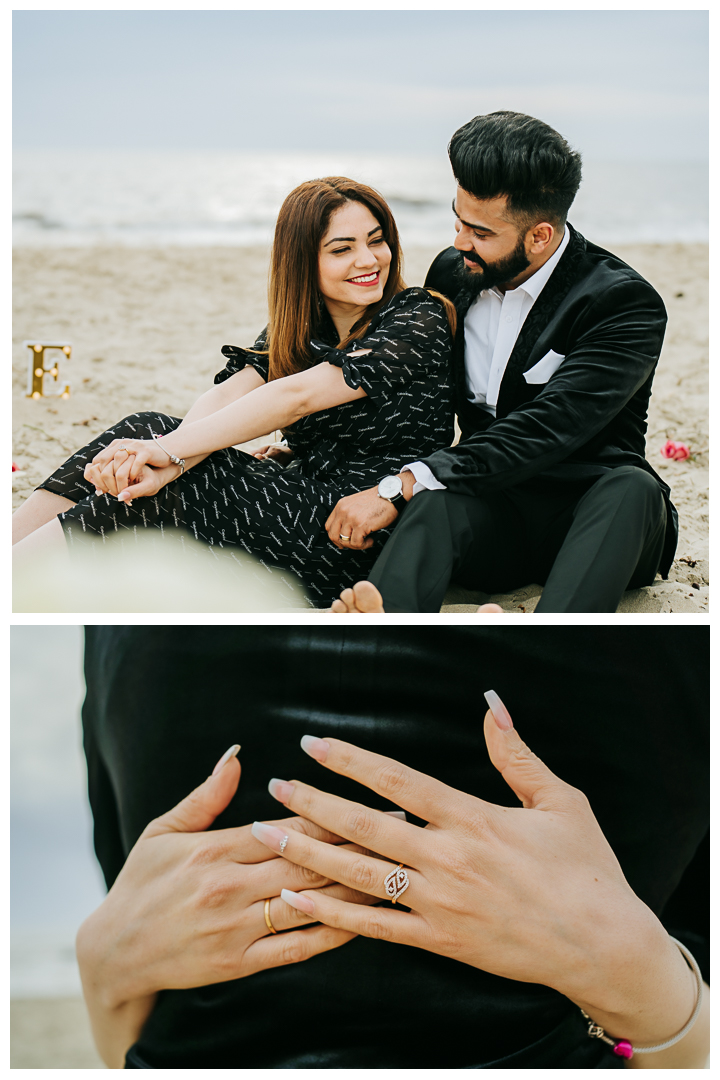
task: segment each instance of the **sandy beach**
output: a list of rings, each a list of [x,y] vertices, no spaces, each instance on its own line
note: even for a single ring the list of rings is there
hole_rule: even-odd
[[[22,248],[15,251],[13,375],[13,459],[21,471],[13,474],[13,507],[17,507],[36,485],[76,449],[124,415],[149,407],[181,417],[224,365],[219,348],[226,343],[249,345],[266,321],[266,282],[268,251],[264,248],[182,248],[150,249],[116,248]],[[670,485],[680,517],[680,542],[669,580],[624,595],[620,612],[708,612],[708,429],[707,244],[647,244],[613,249],[658,288],[669,311],[669,326],[655,382],[648,427],[648,460]],[[73,387],[69,400],[25,398],[28,351],[21,345],[24,339],[71,341],[73,352],[67,371]],[[491,598],[509,612],[532,612],[542,589],[531,584],[515,593]],[[421,283],[436,249],[413,248],[406,253],[406,278],[410,284]],[[470,612],[487,597],[451,587],[443,612]],[[686,462],[665,461],[659,451],[668,438],[687,442],[694,456]]]
[[[85,1004],[81,998],[36,998],[11,1000],[10,1019],[10,1069],[105,1069],[104,1065],[94,1045]]]

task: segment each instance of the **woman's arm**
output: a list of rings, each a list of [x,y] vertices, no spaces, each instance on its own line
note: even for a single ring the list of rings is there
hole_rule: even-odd
[[[151,441],[122,439],[112,441],[85,470],[86,478],[114,494],[123,493],[126,501],[155,492],[179,475],[179,466],[169,466],[168,454],[184,459],[186,469],[214,451],[256,438],[289,425],[304,416],[368,396],[363,388],[353,389],[346,383],[341,369],[325,361],[305,371],[259,386],[216,412],[181,427],[163,437],[161,446]],[[148,477],[147,465],[163,472]],[[365,355],[369,350],[354,352],[355,356]],[[140,482],[127,487],[142,475]]]
[[[633,1045],[648,1046],[661,1044],[680,1032],[692,1015],[698,996],[697,981],[681,953],[657,918],[635,897],[636,905],[626,907],[627,926],[608,931],[605,949],[597,951],[594,971],[569,973],[563,992],[609,1034],[615,1039],[628,1039]],[[700,1014],[694,1026],[679,1042],[663,1051],[635,1054],[624,1063],[628,1068],[703,1068],[709,1051],[709,988],[705,985]]]
[[[211,416],[265,384],[264,380],[256,369],[249,365],[221,383],[214,385],[193,403],[177,430],[188,426],[197,421]],[[96,485],[97,494],[106,491],[115,496],[127,486],[127,474],[132,463],[129,458],[123,471],[121,462],[116,468],[108,467],[112,461],[111,457],[104,467],[96,468],[93,463],[85,469],[85,478]],[[137,470],[141,485],[137,484],[137,495],[153,495],[180,475],[180,467],[168,462],[167,455],[162,455],[163,461],[152,469]],[[206,458],[209,454],[203,453],[185,459],[185,471],[189,470]]]
[[[186,458],[208,453],[259,437],[273,430],[281,429],[308,415],[367,396],[362,388],[355,390],[348,386],[344,379],[342,369],[325,362],[302,372],[262,385],[211,415],[196,421],[165,436],[162,445],[177,456]]]
[[[694,1069],[706,1068],[710,1044],[710,990],[708,984],[704,984],[704,989],[701,1010],[695,1025],[685,1037],[672,1047],[652,1054],[634,1055],[632,1059],[625,1061],[625,1067],[629,1068]],[[655,997],[656,999],[659,987],[655,986]]]
[[[158,995],[153,994],[113,1006],[104,999],[103,987],[92,965],[92,956],[85,954],[85,939],[82,927],[77,939],[76,948],[83,986],[83,994],[88,1012],[94,1042],[101,1058],[108,1068],[123,1069],[128,1050],[139,1038],[145,1023],[152,1012]]]
[[[271,793],[286,807],[404,867],[407,886],[400,902],[412,911],[394,909],[354,910],[325,897],[282,893],[285,900],[329,926],[426,949],[506,978],[550,986],[582,1008],[614,1038],[650,1048],[679,1034],[693,1013],[698,991],[692,972],[655,915],[632,891],[583,794],[554,775],[522,742],[497,696],[485,719],[485,736],[491,760],[521,802],[522,808],[494,806],[395,762],[334,739],[304,738],[303,749],[330,770],[356,780],[430,824],[425,828],[384,818],[361,804],[344,801],[298,782],[271,781]],[[293,834],[281,853],[287,859],[346,884],[362,882],[366,892],[386,899],[387,862],[369,858],[347,858],[343,852]],[[703,1067],[708,1051],[707,1011],[689,1033],[669,1050],[634,1056],[630,1067]],[[259,837],[279,854],[273,833]]]
[[[207,831],[235,794],[240,777],[236,745],[221,758],[211,776],[176,807],[150,823],[136,843],[102,905],[85,920],[78,933],[76,947],[84,994],[98,1051],[109,1068],[122,1068],[127,1050],[137,1040],[161,990],[195,987],[241,978],[272,967],[297,962],[348,942],[355,934],[314,925],[279,899],[282,887],[306,887],[308,872],[273,857],[253,836],[249,827]],[[334,843],[340,840],[310,823],[294,818],[274,822],[286,834],[300,828]],[[313,883],[359,903],[375,903],[374,898],[356,893],[312,875]],[[265,920],[265,898],[271,898],[270,917],[276,931],[289,931],[271,936]]]
[[[252,366],[248,365],[222,383],[214,385],[197,399],[188,411],[177,430],[213,415],[265,384],[261,375]],[[158,490],[177,477],[180,471],[178,466],[166,466],[159,478]],[[186,459],[185,467],[186,471],[203,461],[209,454],[203,453]]]
[[[264,385],[264,379],[254,367],[248,365],[224,381],[211,387],[197,399],[188,411],[180,426],[186,426],[215,413],[254,390]]]

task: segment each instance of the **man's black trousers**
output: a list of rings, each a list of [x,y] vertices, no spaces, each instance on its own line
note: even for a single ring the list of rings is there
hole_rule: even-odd
[[[491,594],[508,591],[533,583],[545,585],[536,612],[615,612],[625,589],[651,584],[656,575],[665,537],[666,509],[661,490],[652,476],[637,467],[620,467],[597,478],[568,481],[542,476],[487,496],[469,497],[442,491],[424,491],[411,499],[368,578],[382,594],[386,612],[438,612],[450,581]]]

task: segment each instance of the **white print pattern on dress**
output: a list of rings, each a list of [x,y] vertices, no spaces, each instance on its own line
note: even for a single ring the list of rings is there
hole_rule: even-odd
[[[287,568],[299,573],[313,605],[326,608],[345,586],[367,576],[390,531],[374,533],[374,546],[366,552],[339,549],[329,542],[324,525],[337,501],[344,496],[368,488],[409,461],[421,459],[453,442],[453,418],[450,402],[449,368],[452,340],[442,304],[423,289],[413,288],[398,294],[372,320],[365,335],[347,351],[337,350],[338,336],[328,318],[323,324],[323,342],[316,350],[316,362],[328,361],[341,368],[347,385],[365,390],[367,396],[302,418],[286,433],[294,458],[284,469],[275,460],[261,461],[232,447],[216,452],[162,489],[152,500],[139,499],[126,508],[119,523],[107,496],[96,497],[82,475],[86,462],[114,438],[143,437],[175,430],[181,421],[155,412],[136,413],[115,425],[73,456],[43,485],[76,501],[78,505],[60,517],[69,543],[82,543],[126,527],[135,536],[140,529],[158,529],[161,535],[182,530],[209,545],[231,549],[236,546],[258,557],[269,572]],[[228,364],[215,378],[220,383],[251,363],[267,381],[267,358],[263,333],[250,351],[230,346],[222,348]],[[79,521],[84,533],[72,527]],[[367,356],[354,354],[368,348]]]

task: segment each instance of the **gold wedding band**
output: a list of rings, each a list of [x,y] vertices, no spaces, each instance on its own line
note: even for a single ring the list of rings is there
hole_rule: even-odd
[[[264,908],[264,916],[266,924],[271,934],[277,934],[277,930],[273,926],[270,916],[270,906],[271,898],[265,899]]]
[[[339,538],[342,540],[347,542],[350,541],[351,537],[341,534],[339,534]]]

